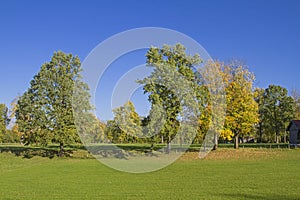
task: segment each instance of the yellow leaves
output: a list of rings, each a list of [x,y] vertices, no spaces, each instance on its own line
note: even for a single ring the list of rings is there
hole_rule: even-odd
[[[253,82],[255,78],[253,73],[248,71],[248,69],[242,65],[231,65],[223,66],[221,73],[224,79],[226,85],[225,92],[226,90],[227,110],[225,122],[225,129],[221,132],[221,136],[224,139],[230,139],[233,135],[238,133],[243,134],[250,134],[253,130],[254,125],[258,122],[258,106],[254,99],[253,88],[252,89]]]
[[[228,141],[232,140],[234,135],[232,131],[229,129],[225,129],[220,132],[220,137],[224,140],[228,140]]]

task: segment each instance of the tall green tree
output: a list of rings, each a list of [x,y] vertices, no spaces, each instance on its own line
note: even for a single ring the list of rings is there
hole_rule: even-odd
[[[168,145],[168,150],[170,150],[170,143],[174,138],[180,129],[180,121],[179,119],[182,114],[189,109],[188,106],[181,106],[190,102],[190,109],[194,98],[190,97],[184,100],[180,95],[184,95],[186,97],[193,94],[200,99],[202,96],[197,84],[197,76],[194,69],[194,66],[199,64],[201,60],[198,54],[191,56],[187,55],[185,47],[180,44],[178,44],[174,46],[165,45],[161,48],[155,47],[150,48],[146,55],[147,60],[146,61],[148,65],[153,68],[152,74],[148,77],[137,82],[143,85],[144,92],[149,95],[148,101],[149,100],[153,109],[154,105],[162,108],[165,112],[165,122],[161,129],[159,134],[162,138],[162,142],[166,142]],[[180,76],[181,80],[173,80]],[[171,88],[167,86],[171,84]],[[178,94],[180,92],[183,94]]]
[[[24,142],[27,144],[33,143],[45,145],[52,142],[60,144],[60,155],[62,154],[64,145],[80,141],[78,137],[74,121],[72,105],[74,84],[81,85],[81,97],[84,99],[89,98],[88,87],[85,83],[83,83],[80,76],[81,66],[80,59],[76,56],[59,51],[54,53],[54,54],[50,61],[42,65],[40,70],[30,83],[30,86],[26,92],[19,98],[16,114],[17,123],[20,131],[24,134]],[[89,104],[89,101],[83,101],[85,104],[85,112],[92,108]],[[79,99],[75,102],[78,103]]]
[[[295,119],[300,119],[300,92],[296,89],[292,89],[291,93],[291,97],[292,97],[294,101],[294,105],[295,113],[294,115]]]
[[[292,97],[288,96],[288,92],[287,89],[277,85],[271,85],[267,88],[266,88],[262,94],[258,96],[257,101],[259,102],[260,114],[260,119],[264,133],[270,135],[270,142],[274,142],[278,143],[280,137],[284,137],[284,141],[286,141],[285,132],[286,127],[290,120],[294,118],[295,110],[295,106],[294,108],[295,103]]]
[[[153,104],[149,114],[147,117],[142,118],[141,123],[143,136],[143,140],[148,142],[151,143],[159,143],[161,140],[163,143],[163,136],[159,134],[161,129],[165,123],[165,114],[161,109],[161,107],[155,104]]]
[[[2,142],[5,135],[7,133],[7,129],[6,128],[10,120],[9,121],[8,114],[8,109],[5,104],[0,104],[0,142]]]

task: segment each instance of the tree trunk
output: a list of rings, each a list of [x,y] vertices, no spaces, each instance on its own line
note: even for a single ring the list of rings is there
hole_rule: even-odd
[[[180,147],[182,147],[183,141],[182,135],[180,135]]]
[[[260,143],[262,143],[262,123],[260,123],[259,127],[260,139]]]
[[[154,144],[152,143],[150,147],[150,152],[151,154],[154,150]]]
[[[169,154],[171,150],[171,145],[169,141],[167,144],[167,153]]]
[[[239,134],[237,134],[234,139],[234,148],[237,149],[239,148]]]
[[[167,143],[167,153],[170,153],[171,149],[171,139],[169,135]]]
[[[214,143],[213,150],[217,150],[218,146],[218,134],[216,133],[214,133]]]
[[[59,157],[62,157],[64,153],[64,149],[63,144],[61,141],[60,146]]]
[[[284,143],[288,142],[287,141],[287,135],[285,130],[284,135]]]

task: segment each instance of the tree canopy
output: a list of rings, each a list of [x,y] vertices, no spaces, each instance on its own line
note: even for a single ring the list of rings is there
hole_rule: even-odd
[[[259,104],[260,124],[260,135],[262,138],[262,132],[269,138],[268,141],[279,143],[279,136],[285,136],[285,132],[287,124],[294,118],[295,112],[295,103],[293,98],[288,95],[287,89],[277,85],[269,85],[269,87],[264,90],[257,90],[257,95],[256,100]],[[285,142],[287,137],[284,137]]]
[[[29,87],[11,106],[12,112],[8,112],[6,105],[0,103],[0,142],[11,141],[19,142],[21,137],[24,144],[46,145],[52,143],[59,143],[61,155],[64,150],[64,145],[82,142],[86,144],[106,142],[121,143],[134,143],[138,142],[155,143],[166,143],[170,149],[171,141],[180,144],[201,143],[213,126],[213,138],[209,138],[217,148],[218,141],[234,141],[234,146],[238,148],[239,138],[254,137],[256,132],[260,142],[287,142],[285,128],[292,118],[300,118],[300,93],[294,89],[289,97],[287,89],[281,86],[271,85],[267,88],[253,88],[255,77],[242,62],[234,61],[228,64],[218,61],[211,61],[202,69],[196,67],[203,62],[198,54],[188,55],[184,46],[180,44],[173,46],[151,47],[146,54],[146,64],[154,70],[149,76],[137,82],[143,86],[143,90],[151,104],[151,109],[148,116],[144,117],[138,115],[132,102],[128,101],[123,105],[113,110],[114,118],[105,123],[100,121],[92,112],[94,109],[90,102],[89,88],[80,75],[82,70],[80,59],[76,56],[59,51],[54,53],[50,61],[43,64],[38,72],[31,81]],[[16,117],[16,122],[9,131],[6,127],[10,120]]]
[[[59,143],[61,147],[61,151],[63,151],[63,145],[78,142],[80,142],[74,122],[72,104],[73,89],[74,87],[75,81],[80,82],[81,63],[78,57],[58,51],[54,53],[54,54],[50,61],[42,65],[40,70],[33,78],[27,91],[19,98],[16,113],[16,117],[19,129],[23,134],[25,143],[28,144],[33,143],[46,145],[51,142]],[[80,83],[86,87],[82,87],[82,97],[86,96],[89,97],[88,88],[84,83]],[[91,108],[90,104],[85,107]]]
[[[160,106],[165,113],[165,122],[161,129],[159,134],[161,138],[162,142],[166,141],[170,149],[170,142],[173,140],[177,133],[182,132],[180,128],[184,128],[183,123],[180,127],[180,118],[188,112],[192,112],[200,108],[200,103],[203,97],[202,92],[197,82],[197,75],[194,66],[195,66],[201,63],[200,56],[196,54],[191,56],[186,54],[184,45],[178,44],[174,46],[165,45],[161,48],[155,47],[151,47],[147,53],[146,57],[148,66],[152,67],[153,71],[151,75],[142,80],[137,81],[143,85],[144,90],[149,96],[149,101],[153,107],[155,106]]]
[[[258,106],[254,99],[253,86],[253,82],[255,78],[253,73],[250,72],[244,65],[234,62],[231,64],[223,67],[223,74],[224,80],[226,87],[227,111],[226,110],[225,124],[223,132],[223,136],[228,138],[233,137],[235,141],[234,146],[238,149],[239,137],[253,134],[255,130],[255,124],[258,123]]]
[[[5,104],[0,104],[0,142],[4,141],[3,140],[4,135],[6,134],[7,130],[6,128],[10,120],[9,121],[8,114],[8,109]]]

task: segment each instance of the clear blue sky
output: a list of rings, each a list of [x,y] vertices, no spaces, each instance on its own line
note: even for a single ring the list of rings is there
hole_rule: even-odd
[[[191,1],[187,0],[153,1],[121,1],[108,0],[88,1],[71,0],[61,1],[56,0],[48,1],[21,1],[1,0],[0,5],[0,65],[1,69],[0,84],[0,102],[9,104],[13,98],[23,93],[28,87],[33,75],[37,73],[41,65],[49,60],[54,51],[60,50],[78,55],[83,60],[94,47],[102,41],[114,34],[133,28],[149,26],[169,28],[182,32],[198,41],[209,53],[212,57],[224,61],[234,58],[243,59],[248,65],[250,70],[256,74],[256,86],[266,87],[270,84],[278,84],[289,89],[296,88],[300,89],[300,1],[252,0],[223,0]]]

